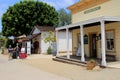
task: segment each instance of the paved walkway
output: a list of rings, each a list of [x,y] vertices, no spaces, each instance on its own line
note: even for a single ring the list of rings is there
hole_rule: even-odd
[[[63,77],[53,74],[46,72],[31,66],[29,66],[25,64],[19,62],[15,60],[8,61],[7,57],[6,57],[2,55],[0,55],[0,80],[70,80],[68,79]]]

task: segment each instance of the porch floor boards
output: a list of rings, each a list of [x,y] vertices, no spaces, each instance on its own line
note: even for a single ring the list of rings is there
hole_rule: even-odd
[[[67,57],[56,57],[54,58],[53,59],[53,60],[66,63],[77,65],[82,66],[86,66],[86,63],[84,62],[80,62],[80,60],[70,58],[70,59],[65,58]]]
[[[85,57],[85,62],[82,62],[80,61],[81,57],[80,56],[70,55],[70,59],[66,59],[68,58],[65,56],[61,56],[53,58],[53,60],[66,63],[77,65],[82,66],[86,66],[87,61],[92,60],[90,59],[95,59],[93,60],[97,61],[98,65],[102,66],[101,65],[101,59],[95,58],[91,58]],[[107,59],[106,61],[109,63],[110,62],[114,62],[114,60],[111,60]]]

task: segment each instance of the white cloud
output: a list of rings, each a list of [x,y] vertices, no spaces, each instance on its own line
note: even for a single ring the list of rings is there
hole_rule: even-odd
[[[66,8],[71,5],[80,0],[40,0],[47,3],[51,5],[52,6],[53,6],[58,10],[60,8]]]

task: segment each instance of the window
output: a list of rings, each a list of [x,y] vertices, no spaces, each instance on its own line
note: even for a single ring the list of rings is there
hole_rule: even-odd
[[[110,31],[106,31],[106,50],[109,51],[114,51],[115,50],[114,47],[115,49],[114,42],[114,31],[112,30]]]

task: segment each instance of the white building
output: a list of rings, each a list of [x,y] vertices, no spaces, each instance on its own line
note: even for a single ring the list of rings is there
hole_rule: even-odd
[[[47,50],[49,46],[49,43],[45,43],[45,41],[44,41],[47,36],[48,34],[49,36],[49,31],[53,31],[54,33],[54,28],[50,26],[35,26],[32,30],[30,34],[31,36],[32,41],[31,39],[32,49],[32,53],[37,53],[38,54],[42,53],[46,53]],[[65,53],[66,51],[67,46],[63,44],[67,43],[66,42],[66,35],[65,31],[60,31],[59,34],[59,38],[58,36],[59,40],[58,43],[59,41],[59,52],[61,53]],[[69,50],[72,51],[72,36],[70,32],[69,39],[69,44],[70,42],[69,46]],[[52,35],[56,37],[56,35],[54,34]]]

